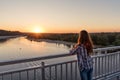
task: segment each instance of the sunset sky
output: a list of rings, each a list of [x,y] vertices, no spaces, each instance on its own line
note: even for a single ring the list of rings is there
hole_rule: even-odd
[[[0,0],[0,29],[11,30],[16,30],[24,32],[38,32],[57,33],[74,33],[78,32],[83,29],[85,29],[89,31],[90,32],[120,32],[120,0]]]

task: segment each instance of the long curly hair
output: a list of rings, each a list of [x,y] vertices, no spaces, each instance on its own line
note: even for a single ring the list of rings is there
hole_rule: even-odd
[[[81,45],[82,43],[87,50],[88,55],[92,55],[93,53],[93,43],[90,36],[86,30],[84,30],[80,31],[80,32],[78,40],[78,44]]]

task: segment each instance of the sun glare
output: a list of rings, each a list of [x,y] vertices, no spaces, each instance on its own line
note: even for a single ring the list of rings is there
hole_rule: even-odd
[[[44,31],[39,27],[37,27],[33,29],[35,30],[32,32],[36,33],[40,33]]]
[[[34,32],[36,33],[40,33],[42,31],[39,29],[35,29]]]

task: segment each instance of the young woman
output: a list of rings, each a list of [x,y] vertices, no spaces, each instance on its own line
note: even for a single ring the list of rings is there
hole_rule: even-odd
[[[78,64],[78,65],[80,72],[81,80],[92,80],[93,65],[93,60],[91,56],[93,52],[93,44],[91,39],[90,36],[87,31],[83,30],[82,30],[79,35],[78,42],[74,48],[69,52],[72,54],[77,54]]]

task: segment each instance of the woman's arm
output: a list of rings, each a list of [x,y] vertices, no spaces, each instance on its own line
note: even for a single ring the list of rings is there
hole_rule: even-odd
[[[75,55],[73,54],[77,54],[78,50],[79,47],[77,45],[77,47],[72,49],[71,51],[70,49],[70,54]]]

